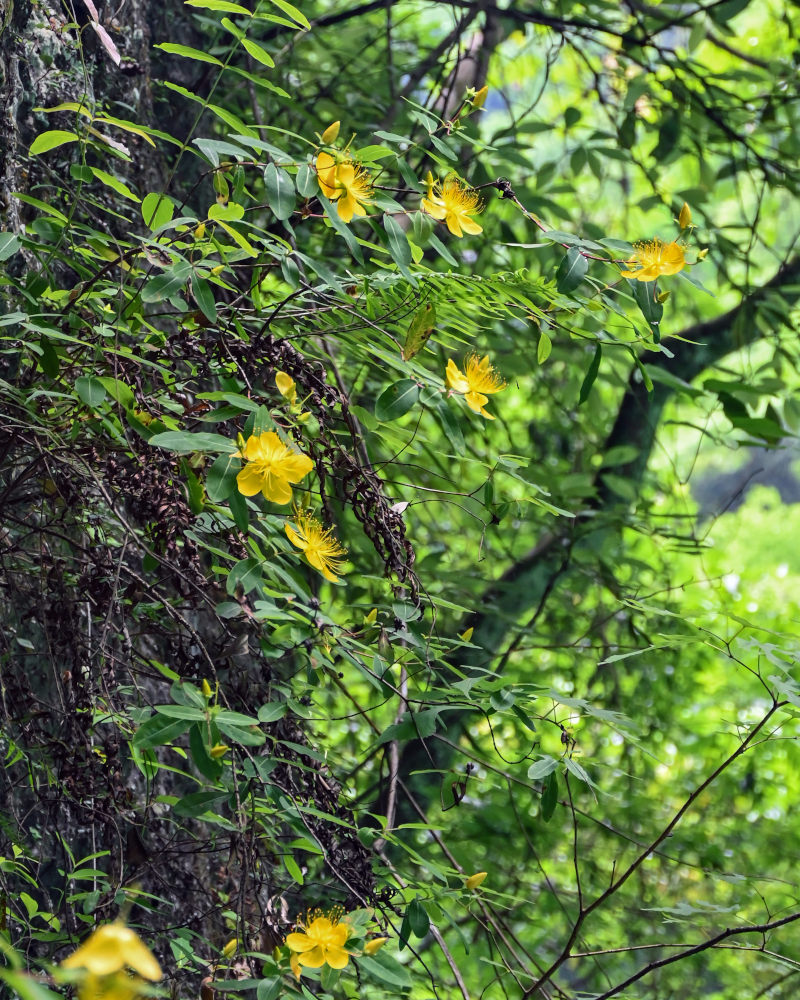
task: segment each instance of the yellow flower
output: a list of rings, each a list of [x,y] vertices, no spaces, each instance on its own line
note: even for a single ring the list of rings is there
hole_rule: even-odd
[[[298,920],[298,925],[303,931],[288,934],[285,943],[294,954],[290,956],[290,963],[295,974],[299,978],[301,966],[317,969],[327,963],[332,969],[344,969],[348,963],[350,955],[344,947],[350,932],[348,925],[340,921],[344,911],[339,907],[334,907],[326,914],[316,911],[308,916],[313,918],[306,926]]]
[[[313,469],[313,461],[306,455],[295,451],[283,443],[273,430],[256,435],[251,435],[247,440],[241,455],[247,462],[237,476],[237,487],[243,495],[249,497],[261,492],[265,498],[279,504],[288,504],[292,497],[291,484],[298,482]]]
[[[341,573],[341,557],[346,555],[346,550],[336,538],[331,529],[324,529],[320,522],[302,510],[296,510],[294,516],[294,525],[286,524],[285,529],[286,534],[292,544],[303,551],[309,564],[331,582],[338,582],[337,573]]]
[[[278,389],[281,394],[290,404],[294,404],[297,395],[295,382],[289,375],[281,371],[275,372],[275,382]]]
[[[446,378],[448,388],[453,392],[464,394],[468,406],[474,411],[489,419],[494,419],[493,415],[487,412],[484,407],[488,400],[488,395],[501,391],[506,384],[491,366],[487,355],[480,359],[475,355],[469,355],[465,362],[465,371],[461,372],[452,359],[448,359]]]
[[[479,195],[462,183],[455,174],[448,176],[443,183],[438,181],[434,182],[429,171],[426,180],[428,187],[428,196],[422,199],[421,208],[435,219],[445,221],[450,232],[457,237],[461,237],[465,234],[477,235],[483,231],[481,226],[470,217],[481,210]]]
[[[118,921],[97,928],[82,945],[60,964],[65,969],[85,969],[88,974],[78,988],[79,1000],[130,1000],[140,994],[139,985],[142,981],[128,975],[124,970],[129,969],[145,979],[155,982],[162,977],[162,971],[155,957],[134,931]]]
[[[661,275],[674,275],[683,269],[685,265],[684,247],[673,241],[667,245],[657,238],[651,241],[635,244],[635,255],[626,263],[639,265],[639,270],[625,270],[621,272],[621,276],[642,281],[654,281]]]
[[[337,165],[336,178],[337,186],[340,190],[337,205],[338,213],[343,222],[349,223],[354,215],[365,216],[367,212],[362,205],[371,203],[372,189],[368,172],[350,160]]]
[[[338,213],[343,222],[349,223],[354,215],[365,216],[367,212],[362,205],[371,203],[372,189],[368,172],[350,159],[337,164],[333,157],[328,152],[320,152],[317,157],[316,168],[321,192],[330,200],[336,200]]]
[[[389,938],[386,937],[377,937],[379,938],[374,938],[365,943],[364,948],[364,953],[369,956],[373,955],[382,948]]]
[[[465,881],[466,888],[470,890],[478,888],[483,882],[487,876],[487,872],[479,872],[468,877]]]

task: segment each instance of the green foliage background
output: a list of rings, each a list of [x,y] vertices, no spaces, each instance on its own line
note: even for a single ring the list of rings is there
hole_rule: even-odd
[[[123,914],[160,957],[170,995],[333,996],[647,998],[793,997],[798,975],[797,786],[797,511],[759,478],[793,486],[791,456],[800,421],[797,399],[797,5],[775,0],[729,0],[703,5],[584,3],[306,3],[194,0],[173,11],[139,0],[123,15],[35,7],[10,10],[1,35],[6,103],[18,112],[5,137],[0,289],[3,637],[0,653],[4,806],[0,807],[0,981],[27,1000],[69,988],[57,965],[93,927]],[[349,548],[341,582],[326,583],[285,537],[292,510],[237,491],[237,439],[274,429],[316,465],[294,494]],[[284,937],[308,909],[340,904],[351,914],[353,959],[345,970],[292,975]],[[321,195],[314,163],[324,128],[340,119],[340,140],[376,185],[366,216],[347,225]],[[457,174],[482,195],[481,235],[457,239],[419,208],[427,174]],[[677,239],[682,204],[692,209],[684,270],[653,285],[619,277],[637,241]],[[483,419],[445,386],[445,365],[488,354],[507,384]],[[276,389],[277,371],[295,379],[295,406]],[[408,334],[432,325],[432,337],[410,357]],[[374,934],[390,939],[373,957],[361,949]]]

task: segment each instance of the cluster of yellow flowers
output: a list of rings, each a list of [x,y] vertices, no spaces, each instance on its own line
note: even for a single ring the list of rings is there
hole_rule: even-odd
[[[273,430],[249,436],[236,454],[246,462],[237,476],[238,490],[248,498],[259,493],[272,502],[283,506],[292,500],[292,485],[300,482],[314,467],[310,457],[284,443]],[[310,565],[332,582],[338,582],[342,559],[346,552],[330,529],[324,529],[320,522],[301,508],[294,508],[294,524],[285,526],[286,535],[294,546],[302,551]]]

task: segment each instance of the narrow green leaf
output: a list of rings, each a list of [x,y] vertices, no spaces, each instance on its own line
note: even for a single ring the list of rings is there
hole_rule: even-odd
[[[217,457],[209,469],[206,478],[206,490],[209,500],[214,503],[224,502],[236,489],[236,477],[241,468],[241,459],[235,454],[222,454]]]
[[[299,885],[304,885],[304,878],[300,868],[292,855],[286,854],[283,857],[283,861],[286,869],[291,878]]]
[[[124,197],[139,204],[140,198],[126,184],[106,171],[95,167],[90,167],[91,171],[94,177]]]
[[[411,250],[405,233],[392,215],[385,214],[383,218],[384,228],[387,234],[391,255],[398,267],[406,269],[412,261]]]
[[[260,63],[272,69],[275,65],[273,58],[267,51],[255,42],[246,38],[242,38],[241,43],[249,54]]]
[[[293,20],[307,30],[310,30],[311,25],[303,13],[286,0],[271,0],[271,2],[285,13]]]
[[[539,341],[537,355],[538,364],[541,365],[545,362],[550,355],[552,348],[552,342],[548,335],[544,330],[540,330],[539,335]]]
[[[159,43],[154,46],[168,53],[192,59],[196,61],[209,63],[220,66],[225,65],[218,58],[200,50],[185,45],[174,43]]]
[[[193,433],[181,431],[166,431],[155,435],[150,440],[149,444],[180,454],[187,454],[197,452],[206,452],[231,454],[237,449],[234,441],[221,435],[211,432],[203,432]]]
[[[544,822],[548,822],[552,817],[558,802],[558,778],[557,771],[553,770],[547,777],[542,787],[541,800],[541,814]]]
[[[602,357],[602,347],[599,342],[596,346],[594,355],[581,386],[579,396],[579,405],[585,402],[590,393],[599,371],[600,362]]]
[[[276,218],[283,221],[291,217],[295,207],[295,194],[294,183],[290,175],[283,169],[270,162],[265,168],[264,177],[268,202],[272,211]]]
[[[216,304],[211,285],[205,280],[199,277],[195,276],[191,282],[192,295],[203,314],[212,323],[216,322],[217,318]]]

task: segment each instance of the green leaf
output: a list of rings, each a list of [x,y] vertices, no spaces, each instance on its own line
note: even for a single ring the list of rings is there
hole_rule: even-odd
[[[407,912],[411,930],[417,938],[422,938],[427,934],[430,927],[430,920],[426,910],[418,898],[414,898],[409,904]]]
[[[211,805],[221,802],[228,797],[229,793],[223,789],[214,791],[201,791],[188,794],[177,800],[172,806],[172,810],[176,815],[188,817],[197,817],[206,812]]]
[[[581,283],[588,270],[588,261],[577,247],[570,247],[561,262],[556,274],[557,287],[559,292],[566,294],[578,287]]]
[[[168,718],[179,719],[191,721],[204,721],[206,718],[206,714],[202,709],[187,705],[179,705],[171,704],[169,705],[158,705],[154,706],[154,710],[160,715],[166,716]]]
[[[193,433],[181,431],[167,431],[154,435],[150,440],[149,444],[180,454],[187,454],[197,452],[207,452],[229,454],[236,450],[236,443],[230,439],[212,432],[203,432]]]
[[[318,184],[316,172],[309,163],[304,163],[299,166],[296,177],[296,184],[297,190],[301,197],[305,198],[309,198],[317,192]]]
[[[389,386],[380,394],[375,404],[375,415],[378,420],[384,422],[392,421],[401,417],[412,409],[419,399],[420,387],[414,379],[402,379]]]
[[[17,252],[21,246],[21,242],[15,234],[8,232],[0,232],[0,262],[7,260]]]
[[[294,211],[296,198],[293,180],[289,174],[283,169],[270,162],[265,168],[264,177],[268,202],[273,213],[277,219],[284,221],[291,217]]]
[[[216,782],[221,775],[224,768],[222,761],[211,758],[206,741],[206,727],[198,723],[190,727],[189,734],[189,746],[192,759],[199,773],[208,780]]]
[[[94,177],[101,181],[102,183],[111,188],[124,197],[137,203],[140,203],[140,198],[122,181],[106,171],[95,167],[90,167],[91,171]]]
[[[205,9],[246,15],[252,18],[252,12],[248,8],[230,1],[231,0],[184,0],[185,5]]]
[[[579,405],[585,402],[590,393],[599,371],[600,362],[602,357],[602,347],[600,343],[597,343],[594,355],[581,386],[579,396]]]
[[[236,488],[236,478],[242,466],[241,459],[236,454],[224,454],[217,457],[209,469],[206,478],[206,491],[209,498],[212,502],[217,503],[224,501],[231,495]]]
[[[174,204],[168,197],[162,194],[151,192],[144,197],[141,206],[141,212],[144,222],[153,232],[163,225],[171,221],[174,213]]]
[[[258,983],[256,994],[256,1000],[277,1000],[283,988],[283,980],[278,976],[264,979]]]
[[[541,812],[542,818],[546,823],[551,819],[558,801],[558,778],[557,771],[553,770],[546,778],[542,788],[541,799]]]
[[[226,586],[228,594],[233,594],[237,587],[241,587],[244,593],[248,593],[259,585],[262,580],[262,565],[261,560],[252,557],[238,561],[229,572]]]
[[[160,714],[156,714],[137,728],[132,740],[132,746],[141,749],[150,748],[168,744],[181,735],[189,728],[189,723],[184,720],[174,720]]]
[[[273,58],[267,51],[255,42],[246,38],[242,38],[241,43],[249,54],[260,63],[272,69],[275,65]]]
[[[80,376],[75,383],[75,388],[80,399],[88,406],[95,407],[102,403],[106,397],[106,390],[104,385],[98,378],[91,376]]]
[[[168,53],[203,62],[221,66],[225,65],[218,58],[207,53],[185,45],[174,43],[159,43],[153,46]]]
[[[180,261],[176,264],[167,267],[160,273],[148,280],[141,291],[142,301],[149,303],[167,299],[181,291],[185,285],[191,273],[191,267],[186,261]]]
[[[262,705],[258,712],[258,720],[262,723],[268,723],[279,720],[285,716],[288,709],[287,704],[282,702],[275,702]]]
[[[80,137],[75,132],[62,130],[52,130],[41,133],[32,143],[29,150],[29,155],[38,155],[65,144],[78,141]]]
[[[252,730],[217,722],[218,728],[230,741],[241,745],[250,746],[262,746],[266,741],[266,735],[257,729]]]
[[[285,854],[283,857],[283,861],[287,871],[292,879],[299,885],[304,885],[304,878],[301,870],[293,856],[289,854]]]
[[[58,354],[49,339],[43,335],[40,340],[40,348],[41,352],[38,361],[39,365],[44,373],[52,379],[56,378],[58,374],[60,366],[60,362]]]
[[[393,216],[385,213],[383,217],[384,228],[387,234],[390,252],[393,259],[401,272],[412,284],[416,284],[415,280],[408,269],[408,265],[412,263],[412,252],[405,233]]]
[[[411,976],[407,969],[384,949],[373,956],[362,955],[356,961],[358,968],[369,976],[384,983],[394,989],[405,991],[410,989],[412,984]]]
[[[633,286],[633,294],[643,316],[647,322],[656,343],[660,342],[659,324],[663,316],[663,304],[659,303],[655,295],[656,282],[644,282],[628,279]]]
[[[552,347],[552,342],[548,335],[544,330],[539,330],[539,342],[537,352],[537,360],[539,365],[542,365],[550,355]]]
[[[294,6],[285,0],[271,0],[271,2],[285,13],[293,20],[307,30],[310,30],[311,26],[304,14]]]
[[[527,773],[529,780],[539,780],[546,777],[555,771],[558,766],[557,760],[550,756],[544,756],[532,764],[529,768]]]
[[[317,197],[326,215],[334,229],[345,239],[352,254],[358,262],[363,264],[364,259],[362,249],[350,228],[341,219],[335,206],[319,191]]]
[[[402,351],[403,360],[407,361],[414,357],[425,345],[434,331],[436,322],[436,313],[435,306],[429,302],[423,305],[415,314],[409,326]]]
[[[213,292],[211,286],[205,279],[196,276],[192,278],[191,287],[192,294],[203,315],[212,323],[216,322],[217,318],[216,304]]]

